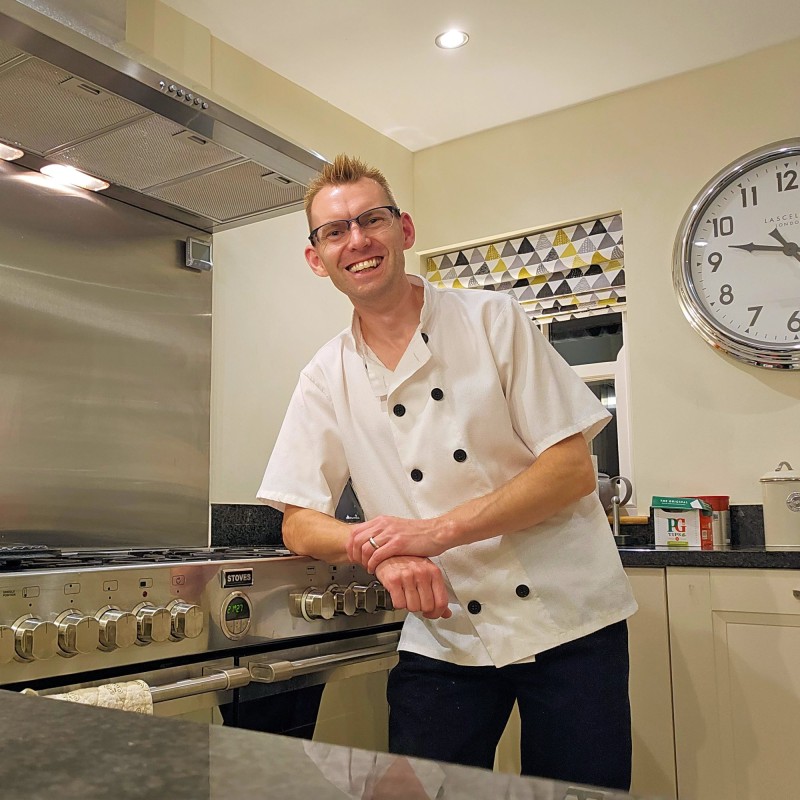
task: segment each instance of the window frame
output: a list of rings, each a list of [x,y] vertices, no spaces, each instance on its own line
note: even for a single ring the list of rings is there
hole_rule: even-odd
[[[613,380],[616,395],[617,439],[620,469],[620,474],[630,479],[633,489],[631,497],[624,507],[630,514],[636,514],[638,509],[632,452],[632,430],[630,414],[629,373],[629,361],[627,356],[628,338],[627,309],[623,306],[613,311],[621,314],[623,344],[614,361],[598,362],[572,366],[576,374],[586,383],[599,380]],[[544,336],[549,340],[549,322],[537,323]]]

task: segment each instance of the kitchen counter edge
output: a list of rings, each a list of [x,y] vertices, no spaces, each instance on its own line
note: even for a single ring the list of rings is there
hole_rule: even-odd
[[[726,547],[718,547],[711,550],[702,550],[695,548],[677,548],[664,546],[646,545],[647,546],[618,547],[623,567],[689,567],[722,568],[783,569],[800,569],[800,547],[782,549],[759,547],[738,548]]]

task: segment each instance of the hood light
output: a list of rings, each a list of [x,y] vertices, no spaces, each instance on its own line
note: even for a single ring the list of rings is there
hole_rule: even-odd
[[[438,35],[435,39],[435,44],[442,49],[453,49],[458,48],[466,44],[469,40],[469,35],[463,31],[455,30],[449,30]]]
[[[109,187],[109,183],[103,180],[94,177],[69,166],[60,164],[49,164],[41,167],[40,172],[46,175],[59,183],[76,186],[93,191],[100,191]]]
[[[18,159],[24,155],[23,151],[19,149],[0,143],[0,159],[7,161],[12,161]]]

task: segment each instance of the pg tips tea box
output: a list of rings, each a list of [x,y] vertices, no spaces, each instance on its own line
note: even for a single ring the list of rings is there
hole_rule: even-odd
[[[713,534],[712,529],[713,509],[708,503],[697,498],[681,497],[669,497],[653,496],[652,502],[655,536],[655,544],[679,547],[690,547],[704,549],[713,549]]]

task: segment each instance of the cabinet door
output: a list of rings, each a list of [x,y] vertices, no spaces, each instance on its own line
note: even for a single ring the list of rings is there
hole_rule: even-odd
[[[800,602],[793,591],[800,591],[800,573],[795,571],[670,569],[668,577],[674,682],[678,780],[680,796],[727,800],[763,800],[797,796],[800,779]]]
[[[657,795],[666,798],[676,798],[676,780],[672,710],[672,698],[665,570],[656,568],[626,568],[640,610],[629,619],[630,682],[633,746],[633,769],[631,790],[632,794]]]

